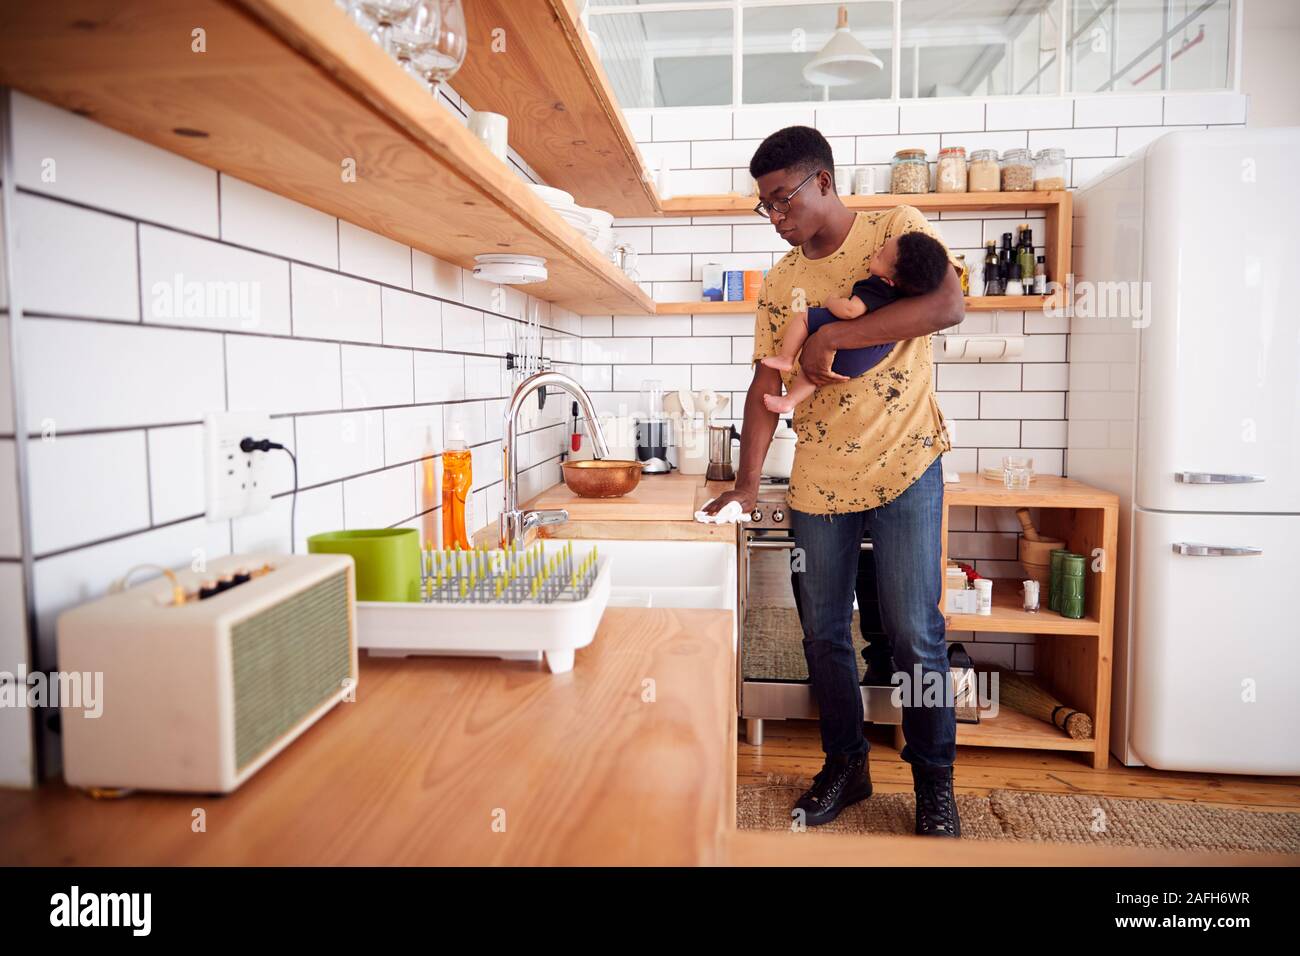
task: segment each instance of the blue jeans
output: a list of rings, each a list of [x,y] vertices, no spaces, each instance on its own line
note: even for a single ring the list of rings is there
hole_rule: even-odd
[[[860,543],[868,534],[872,543],[881,626],[891,642],[894,664],[915,685],[917,664],[923,674],[938,672],[946,689],[948,668],[944,618],[938,607],[941,594],[940,544],[943,489],[941,460],[937,459],[919,478],[891,503],[865,511],[831,515],[790,512],[795,545],[801,551],[805,569],[796,575],[795,596],[804,636],[803,647],[819,712],[822,746],[826,754],[866,755],[870,746],[863,733],[864,715],[851,633],[854,591],[859,579]],[[920,687],[914,687],[916,703],[906,698],[901,722],[906,743],[901,756],[920,772],[945,770],[954,764],[956,728],[952,703],[920,705]]]

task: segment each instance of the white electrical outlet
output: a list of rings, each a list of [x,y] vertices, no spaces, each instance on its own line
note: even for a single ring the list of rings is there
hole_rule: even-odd
[[[270,420],[267,414],[253,412],[217,412],[205,416],[205,510],[208,521],[216,521],[261,512],[269,506],[270,495],[268,456],[279,452],[245,452],[239,447],[243,438],[248,437],[258,440],[270,437]]]

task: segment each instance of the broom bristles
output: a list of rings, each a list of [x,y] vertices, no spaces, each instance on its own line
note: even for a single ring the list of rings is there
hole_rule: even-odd
[[[1073,739],[1092,739],[1094,732],[1093,720],[1089,715],[1065,706],[1034,681],[1014,672],[997,669],[999,677],[999,692],[1000,702],[1016,711],[1054,725]]]

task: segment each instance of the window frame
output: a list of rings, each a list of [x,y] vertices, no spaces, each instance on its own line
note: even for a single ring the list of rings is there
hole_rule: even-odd
[[[837,106],[936,101],[966,102],[972,99],[1008,99],[1025,97],[1185,95],[1219,92],[1240,92],[1243,0],[1229,0],[1227,84],[1224,88],[1205,88],[1182,90],[1167,90],[1172,51],[1171,35],[1176,24],[1170,22],[1169,0],[1164,0],[1163,10],[1166,34],[1159,42],[1162,50],[1162,72],[1160,90],[1124,91],[1078,91],[1069,89],[1070,61],[1069,19],[1072,0],[1054,0],[1059,28],[1056,54],[1050,63],[1040,67],[1027,83],[1033,83],[1047,68],[1056,73],[1055,89],[1039,93],[1014,93],[979,96],[918,97],[901,95],[902,5],[907,0],[857,0],[892,5],[891,80],[889,97],[863,100],[836,99],[779,101],[770,103],[745,103],[743,85],[744,10],[767,7],[824,5],[834,0],[699,0],[692,2],[677,0],[639,4],[599,5],[588,0],[582,12],[585,21],[601,16],[724,10],[732,12],[732,95],[731,108],[756,108],[786,107],[809,103],[832,103]],[[919,58],[914,50],[912,56],[913,77],[919,72]],[[1118,0],[1101,0],[1113,13],[1118,10]],[[916,82],[913,78],[912,90],[915,95]],[[706,108],[727,108],[720,104]]]

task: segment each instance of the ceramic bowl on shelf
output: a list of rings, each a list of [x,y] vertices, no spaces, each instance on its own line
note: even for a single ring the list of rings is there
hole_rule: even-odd
[[[529,184],[531,189],[550,206],[554,208],[565,207],[577,207],[573,195],[561,189],[540,184]]]

